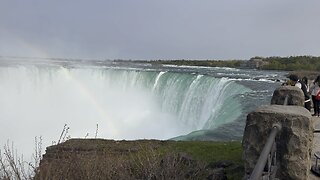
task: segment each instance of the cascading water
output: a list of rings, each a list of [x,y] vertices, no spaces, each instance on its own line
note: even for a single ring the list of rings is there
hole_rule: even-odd
[[[177,68],[161,69],[151,69],[123,67],[79,65],[69,66],[60,63],[17,64],[0,66],[0,109],[1,119],[0,144],[4,144],[8,139],[15,142],[19,148],[28,153],[23,147],[30,147],[35,136],[43,135],[45,146],[51,145],[51,141],[58,141],[63,125],[67,123],[70,128],[69,133],[70,137],[84,137],[89,134],[88,138],[94,138],[98,127],[98,138],[119,139],[138,139],[143,138],[168,139],[180,136],[175,139],[202,139],[203,132],[211,132],[215,129],[236,121],[243,113],[243,105],[241,98],[252,91],[247,87],[229,78],[206,75],[208,70],[204,73],[185,71],[181,71]]]
[[[188,127],[187,132],[204,129],[212,129],[224,123],[230,122],[239,116],[241,112],[237,111],[233,112],[228,112],[233,115],[226,119],[221,119],[221,112],[223,112],[223,106],[227,107],[231,105],[224,102],[229,98],[231,98],[236,94],[241,94],[249,90],[248,89],[225,78],[215,78],[210,76],[174,73],[165,73],[158,83],[157,92],[161,96],[162,111],[174,114],[177,121],[182,123]],[[237,104],[237,100],[235,98],[233,103]]]
[[[208,76],[183,73],[107,69],[103,68],[78,68],[68,69],[59,67],[17,66],[19,67],[1,67],[1,93],[4,107],[15,109],[15,112],[7,111],[2,107],[2,114],[14,121],[18,120],[26,122],[34,120],[41,124],[43,122],[61,122],[57,123],[59,128],[66,122],[76,131],[81,131],[83,123],[94,127],[96,123],[106,124],[105,138],[127,139],[146,138],[154,138],[165,139],[195,130],[214,128],[223,122],[215,121],[225,100],[236,93],[243,93],[246,89],[233,82],[223,78],[218,79]],[[160,132],[148,131],[152,125],[156,129],[162,124],[171,133],[167,133],[162,128]],[[129,128],[138,127],[136,132],[128,133]],[[144,128],[145,123],[151,125]],[[80,132],[77,136],[81,136]]]

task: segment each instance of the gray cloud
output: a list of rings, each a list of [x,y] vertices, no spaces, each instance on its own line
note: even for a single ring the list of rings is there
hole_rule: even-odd
[[[164,0],[160,1],[148,0],[105,0],[88,1],[84,0],[52,1],[31,0],[27,1],[19,0],[2,0],[0,4],[0,55],[4,55],[52,57],[113,59],[117,58],[132,59],[170,59],[174,58],[185,59],[244,59],[258,55],[263,56],[320,55],[319,41],[320,21],[318,22],[320,1],[316,0],[303,1],[297,0],[264,0],[260,1],[242,0],[215,1],[211,0]]]

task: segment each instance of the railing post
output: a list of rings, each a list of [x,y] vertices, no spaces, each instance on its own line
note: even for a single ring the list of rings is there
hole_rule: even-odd
[[[281,125],[277,124],[278,125],[274,125],[272,129],[268,139],[261,153],[254,169],[249,179],[252,180],[256,180],[262,177],[262,174],[268,160],[268,158],[274,146],[275,138],[277,134],[281,129]],[[270,164],[272,160],[272,157],[271,157],[269,161]],[[272,156],[272,153],[271,155]]]

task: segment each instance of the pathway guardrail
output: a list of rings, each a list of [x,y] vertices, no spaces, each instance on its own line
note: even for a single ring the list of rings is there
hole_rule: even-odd
[[[249,180],[253,180],[264,179],[275,179],[275,177],[277,169],[276,150],[276,145],[275,138],[277,134],[281,131],[281,125],[275,124],[277,125],[274,125],[269,136],[265,145],[253,170],[252,174],[250,175]]]

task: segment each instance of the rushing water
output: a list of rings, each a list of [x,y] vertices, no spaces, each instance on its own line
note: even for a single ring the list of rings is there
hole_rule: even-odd
[[[281,83],[277,81],[283,79],[285,72],[251,70],[245,69],[174,66],[153,66],[149,64],[130,63],[126,64],[120,62],[100,61],[50,60],[41,59],[24,61],[20,60],[11,61],[1,58],[0,65],[0,145],[5,144],[7,140],[13,141],[18,148],[27,153],[33,151],[33,141],[35,136],[42,136],[44,147],[58,141],[65,123],[70,127],[67,135],[73,138],[77,137],[119,139],[172,139],[215,140],[237,140],[241,139],[245,122],[246,114],[262,104],[269,104],[273,91]]]

